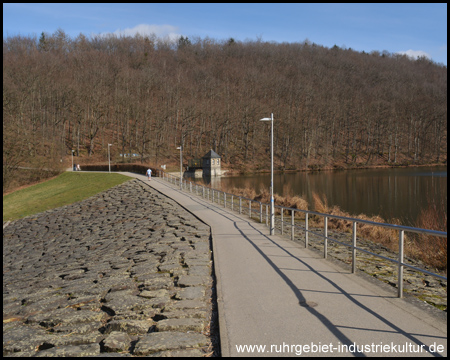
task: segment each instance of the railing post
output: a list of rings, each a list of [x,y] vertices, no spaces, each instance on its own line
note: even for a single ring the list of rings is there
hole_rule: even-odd
[[[404,247],[403,249],[404,241],[404,230],[400,230],[399,233],[399,244],[398,273],[398,297],[401,298],[403,297],[403,264],[402,266],[403,260],[403,255]]]
[[[269,221],[268,217],[269,217],[268,205],[266,205],[266,226],[269,226],[269,222],[268,219]]]
[[[324,257],[326,260],[327,256],[327,242],[328,232],[327,230],[328,218],[326,215],[324,218]]]
[[[308,216],[310,214],[306,213],[305,213],[305,248],[309,247],[308,246],[309,233],[308,229],[309,231]]]
[[[242,199],[243,198],[239,197],[239,214],[243,213],[242,212]]]
[[[291,210],[291,240],[294,241],[294,219],[295,215],[294,210]]]
[[[226,194],[224,191],[224,208],[226,208]]]
[[[249,214],[250,220],[252,218],[251,211],[251,204],[252,200],[249,200]]]
[[[260,223],[262,223],[262,204],[260,201]]]
[[[233,212],[233,203],[234,197],[235,196],[231,195],[231,209]]]
[[[356,221],[353,222],[352,242],[352,273],[355,273],[356,271],[356,233],[357,229],[356,225]]]
[[[281,235],[283,235],[283,216],[284,210],[285,209],[281,208]]]

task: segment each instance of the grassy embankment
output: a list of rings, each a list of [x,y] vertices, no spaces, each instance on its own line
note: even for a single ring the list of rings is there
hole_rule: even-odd
[[[57,177],[47,181],[21,189],[7,195],[3,196],[3,221],[19,219],[34,214],[82,200],[120,184],[130,179],[129,177],[119,174],[70,172],[66,172]]]
[[[417,235],[413,233],[405,233],[405,254],[410,257],[422,261],[445,274],[447,270],[447,238],[425,235]],[[398,230],[361,223],[357,224],[357,232],[358,236],[376,243],[380,244],[393,251],[398,251]],[[443,202],[439,204],[430,204],[427,209],[423,209],[414,227],[447,232],[447,218]],[[318,194],[313,193],[314,211],[326,214],[356,218],[381,223],[387,223],[381,216],[352,215],[342,210],[337,206],[329,207],[326,198],[322,199]],[[276,205],[304,210],[313,209],[304,198],[292,195],[289,188],[285,188],[283,192],[291,195],[285,196],[274,194],[274,201]],[[224,188],[220,190],[230,193],[266,203],[270,203],[270,194],[267,188],[262,188],[258,194],[253,188]],[[328,229],[348,233],[352,233],[352,222],[338,219],[328,219]],[[321,216],[309,216],[309,228],[323,228],[325,219]],[[304,214],[298,211],[299,220],[304,219]],[[401,225],[400,220],[395,220],[390,223]],[[276,213],[280,214],[277,208]]]

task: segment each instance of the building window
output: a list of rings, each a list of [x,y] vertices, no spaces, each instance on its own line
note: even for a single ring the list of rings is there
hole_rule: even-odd
[[[215,163],[214,159],[212,159],[212,165],[216,164]]]
[[[219,159],[217,159],[217,165],[220,165],[219,161],[221,160]]]

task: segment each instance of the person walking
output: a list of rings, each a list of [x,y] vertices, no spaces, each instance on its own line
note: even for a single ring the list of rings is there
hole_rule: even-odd
[[[146,175],[148,176],[148,180],[151,180],[152,169],[151,171],[150,167],[147,171]]]

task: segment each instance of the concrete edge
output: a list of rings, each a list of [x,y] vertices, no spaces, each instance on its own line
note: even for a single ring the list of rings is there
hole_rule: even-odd
[[[145,184],[149,186],[154,190],[170,199],[175,202],[184,209],[191,214],[200,221],[209,226],[211,233],[211,249],[213,256],[213,273],[216,290],[216,296],[218,316],[219,328],[219,332],[220,342],[219,344],[221,353],[220,357],[230,357],[230,347],[228,337],[227,326],[224,314],[224,307],[223,298],[222,283],[219,276],[220,272],[218,268],[217,256],[216,254],[217,250],[214,251],[214,239],[215,239],[213,227],[174,199],[158,190],[150,183],[140,179],[136,178],[136,179]],[[159,183],[167,186],[167,184],[160,182],[158,178]],[[122,175],[130,176],[124,173]],[[155,181],[155,178],[152,178],[152,181]]]

